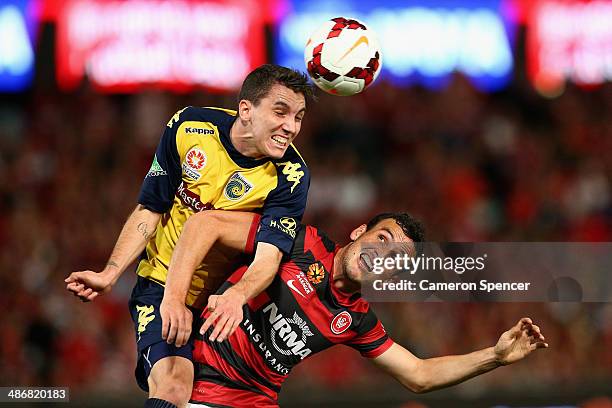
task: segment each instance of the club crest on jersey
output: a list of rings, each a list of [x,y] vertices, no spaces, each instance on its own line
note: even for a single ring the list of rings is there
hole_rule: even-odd
[[[345,331],[349,328],[352,322],[352,318],[350,314],[346,311],[342,311],[335,316],[332,321],[330,325],[331,332],[335,334],[339,335]]]
[[[269,321],[272,325],[270,336],[271,336],[271,341],[275,349],[282,354],[288,356],[292,354],[299,356],[302,360],[311,353],[311,349],[307,347],[307,338],[314,335],[303,318],[301,318],[295,311],[292,318],[284,317],[279,312],[278,308],[275,303],[271,303],[262,310],[266,313],[270,312]]]
[[[325,275],[325,271],[324,267],[319,263],[321,262],[317,262],[310,265],[306,274],[309,281],[313,284],[319,284],[323,279]]]
[[[189,177],[195,180],[199,180],[201,176],[199,171],[206,166],[207,160],[206,154],[200,149],[196,147],[189,150],[185,157],[182,167],[185,174]]]
[[[252,190],[253,186],[240,172],[235,172],[230,178],[227,184],[224,189],[224,194],[226,198],[233,201],[237,201],[244,197],[248,192]]]

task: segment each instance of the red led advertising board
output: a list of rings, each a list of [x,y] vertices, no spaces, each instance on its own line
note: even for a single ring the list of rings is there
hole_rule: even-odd
[[[589,1],[542,0],[530,6],[526,14],[527,38],[527,68],[530,79],[539,92],[553,96],[562,92],[566,81],[571,81],[582,87],[592,87],[612,79],[612,7],[612,2],[599,0]]]
[[[109,92],[133,92],[146,87],[156,87],[178,91],[185,91],[198,87],[222,91],[236,89],[250,70],[265,62],[264,22],[256,1],[165,1],[76,0],[64,2],[57,16],[57,74],[59,86],[65,90],[75,89],[86,76],[96,89]]]

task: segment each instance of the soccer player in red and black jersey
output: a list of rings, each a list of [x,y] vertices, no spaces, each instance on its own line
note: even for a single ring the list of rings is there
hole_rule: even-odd
[[[355,349],[412,391],[423,392],[453,385],[498,367],[520,360],[536,349],[548,347],[540,330],[529,318],[521,318],[516,325],[502,334],[495,346],[468,354],[427,359],[420,359],[391,340],[368,303],[359,293],[361,284],[372,278],[372,259],[397,253],[398,245],[408,254],[415,254],[415,242],[424,241],[421,224],[406,213],[379,215],[350,234],[351,242],[343,247],[338,246],[315,227],[305,226],[299,228],[292,251],[285,257],[275,278],[267,289],[244,306],[244,317],[239,329],[224,342],[217,341],[219,334],[229,329],[222,324],[214,324],[216,319],[215,306],[216,296],[211,296],[203,316],[206,320],[194,344],[195,381],[191,401],[194,407],[276,407],[281,386],[293,367],[307,357],[338,344],[345,344]],[[247,213],[210,211],[195,215],[187,222],[173,256],[171,266],[175,276],[189,277],[212,243],[252,253],[259,216]],[[219,295],[239,281],[246,270],[246,265],[234,272],[219,290]],[[198,251],[184,251],[181,243],[189,240]],[[397,245],[378,245],[374,250],[372,244],[393,242]],[[285,228],[291,229],[296,226],[287,224]]]

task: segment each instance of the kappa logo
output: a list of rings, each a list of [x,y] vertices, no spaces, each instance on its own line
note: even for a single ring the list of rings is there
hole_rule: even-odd
[[[214,135],[214,130],[210,129],[197,128],[193,127],[186,127],[185,129],[185,133],[190,134],[195,134],[206,135],[211,134],[209,135]]]
[[[278,222],[274,218],[270,222],[270,227],[276,228],[285,233],[295,239],[296,233],[297,223],[295,219],[291,217],[282,217]]]
[[[200,149],[196,147],[192,147],[186,154],[185,159],[183,163],[182,168],[185,174],[190,178],[197,180],[201,177],[200,170],[206,166],[207,160],[206,154]]]
[[[295,311],[292,318],[283,317],[275,303],[271,303],[263,309],[264,313],[270,313],[269,318],[269,322],[272,326],[270,334],[271,341],[275,349],[282,354],[287,356],[296,355],[303,359],[311,353],[311,349],[307,347],[307,338],[314,335],[303,318],[301,318]]]
[[[148,306],[135,306],[138,313],[138,326],[137,330],[138,334],[138,342],[140,339],[141,333],[145,331],[147,326],[155,317],[155,315],[151,315],[154,310],[154,305]]]
[[[330,324],[330,328],[333,333],[337,335],[341,334],[349,328],[352,322],[352,318],[350,314],[346,311],[342,311],[335,316]]]
[[[237,201],[241,199],[253,189],[253,184],[248,181],[240,172],[235,172],[230,178],[227,184],[224,189],[224,194],[226,198],[233,201]]]
[[[323,279],[325,275],[325,270],[323,266],[318,262],[317,262],[310,265],[307,272],[307,277],[309,281],[313,284],[320,284]]]
[[[172,117],[167,124],[167,127],[171,128],[179,121],[180,117],[180,115],[187,107],[184,108],[176,112]]]
[[[292,193],[294,189],[300,182],[305,173],[300,170],[301,166],[301,163],[284,162],[276,164],[280,167],[283,167],[282,173],[285,175],[288,181],[293,183],[290,191]]]

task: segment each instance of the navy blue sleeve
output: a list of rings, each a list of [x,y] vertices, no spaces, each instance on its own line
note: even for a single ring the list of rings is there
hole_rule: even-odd
[[[290,253],[305,210],[310,180],[309,170],[302,161],[277,163],[278,179],[278,185],[268,196],[264,205],[258,233],[255,242],[265,242],[277,246],[285,255]]]
[[[181,115],[185,110],[190,108],[185,108],[174,115],[168,123],[166,127],[156,151],[152,164],[142,184],[138,201],[141,205],[150,210],[157,213],[166,213],[172,206],[174,197],[182,178],[182,174],[179,155],[177,147],[176,134],[181,122]]]

